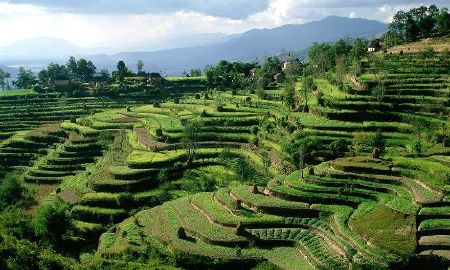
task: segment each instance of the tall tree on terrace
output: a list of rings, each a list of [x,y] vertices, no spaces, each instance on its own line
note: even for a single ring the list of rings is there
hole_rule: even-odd
[[[283,97],[284,102],[289,109],[291,110],[295,109],[295,108],[297,104],[297,96],[295,90],[295,82],[291,80],[286,80],[284,88]]]
[[[70,79],[73,80],[78,80],[80,79],[78,75],[78,68],[76,59],[72,56],[71,56],[66,64],[66,66],[70,74]]]
[[[344,54],[339,56],[337,56],[336,61],[335,74],[336,72],[336,80],[338,84],[339,88],[343,89],[342,88],[344,81],[344,79],[348,69],[347,66],[347,62]]]
[[[308,57],[311,63],[314,68],[318,73],[322,73],[329,70],[333,68],[335,63],[335,52],[334,47],[328,44],[324,44],[314,43],[313,45],[308,52]]]
[[[138,60],[136,65],[138,73],[138,75],[142,75],[144,64],[145,63],[141,60]]]
[[[32,71],[23,67],[20,67],[18,73],[17,79],[15,82],[16,87],[19,88],[31,88],[36,82],[36,77]]]
[[[305,76],[301,89],[301,94],[304,106],[303,108],[303,112],[308,112],[309,110],[308,103],[308,99],[311,93],[315,90],[315,86],[314,81],[312,76],[307,76],[306,78]]]
[[[284,72],[286,75],[286,79],[284,83],[285,84],[284,86],[283,99],[287,107],[291,110],[295,109],[297,105],[298,99],[295,89],[295,84],[297,81],[297,76],[299,75],[300,71],[300,65],[301,65],[299,61],[289,61],[286,65]]]
[[[375,76],[375,78],[377,85],[372,90],[372,95],[376,97],[378,102],[382,101],[385,95],[386,87],[387,73],[386,66],[387,64],[384,58],[379,56],[373,55],[371,58],[372,68],[372,72]]]
[[[91,61],[87,61],[87,60],[82,58],[77,61],[77,73],[80,80],[84,82],[88,82],[92,80],[94,76],[96,71],[96,67],[95,66]]]
[[[369,41],[365,38],[356,38],[353,42],[351,50],[350,49],[350,54],[353,61],[356,61],[361,59],[367,55],[368,48],[369,44]]]
[[[8,84],[8,80],[10,77],[10,73],[6,72],[1,69],[0,70],[0,87],[1,87],[3,91],[4,90],[6,89]]]
[[[125,64],[124,61],[119,61],[117,65],[116,75],[119,82],[123,82],[124,78],[127,74],[128,73],[128,69]]]
[[[70,77],[70,73],[66,67],[66,66],[53,63],[50,63],[46,70],[42,70],[38,75],[41,82],[42,83],[54,83],[54,81],[59,80],[68,80]]]
[[[181,141],[187,153],[187,163],[190,164],[194,160],[195,156],[196,149],[198,148],[199,135],[198,130],[200,126],[200,122],[196,120],[192,120],[188,122],[184,128],[183,135]]]

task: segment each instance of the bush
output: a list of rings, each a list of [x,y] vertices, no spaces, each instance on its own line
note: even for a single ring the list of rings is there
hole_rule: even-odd
[[[195,99],[200,99],[201,97],[201,95],[199,94],[195,94]]]
[[[38,213],[34,221],[34,228],[35,234],[43,239],[48,241],[51,243],[58,243],[62,239],[62,235],[65,233],[68,228],[69,224],[68,220],[66,217],[66,211],[70,208],[69,204],[63,201],[58,197],[54,197],[46,202],[39,208]]]
[[[216,111],[219,112],[223,112],[224,110],[224,109],[223,105],[219,104],[216,106]]]
[[[383,152],[386,146],[385,138],[379,130],[375,133],[360,132],[354,133],[354,137],[352,140],[352,149],[356,154],[367,153],[371,153],[374,148],[378,148],[381,152]]]
[[[31,194],[26,194],[26,190],[20,183],[18,174],[8,174],[0,183],[0,204],[1,210],[7,206],[13,205],[20,202],[24,203],[27,202],[27,203],[31,202],[32,198]]]
[[[340,139],[330,143],[329,148],[330,151],[333,157],[340,157],[344,156],[345,152],[349,151],[348,150],[348,144],[346,140]]]
[[[418,140],[414,142],[411,147],[411,151],[417,156],[421,155],[421,154],[423,151],[423,145],[421,141],[419,140]]]
[[[258,126],[252,126],[251,128],[251,132],[253,135],[257,135],[257,134],[259,130]]]
[[[160,103],[158,102],[154,102],[153,105],[153,107],[158,108],[160,108]]]

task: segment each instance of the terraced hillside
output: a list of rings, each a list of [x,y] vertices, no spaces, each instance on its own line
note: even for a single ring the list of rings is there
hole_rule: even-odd
[[[309,112],[284,105],[284,84],[277,84],[259,96],[250,89],[230,91],[207,90],[199,78],[166,80],[168,94],[157,88],[147,95],[110,98],[69,98],[51,94],[16,95],[0,97],[0,164],[6,172],[20,172],[26,185],[36,189],[37,207],[48,199],[58,198],[70,205],[64,217],[70,225],[60,241],[74,249],[80,249],[80,260],[84,262],[90,258],[125,262],[131,258],[156,257],[164,263],[193,269],[209,267],[247,269],[263,262],[282,269],[394,269],[404,266],[411,259],[437,255],[445,264],[449,261],[450,149],[448,143],[450,127],[449,114],[450,77],[448,63],[441,52],[423,61],[420,54],[383,55],[386,68],[381,73],[373,61],[363,62],[360,77],[349,76],[345,83],[347,91],[340,90],[325,76],[313,78],[321,95],[308,94]],[[300,97],[304,81],[300,77],[294,90]],[[143,78],[127,78],[136,84],[144,83]]]
[[[215,101],[197,99],[181,100],[179,104],[167,103],[131,109],[128,113],[140,122],[127,132],[132,148],[125,167],[112,169],[114,178],[123,177],[130,181],[139,181],[147,173],[158,174],[166,168],[182,169],[180,162],[189,161],[185,151],[180,152],[180,139],[187,123],[197,121],[199,135],[197,166],[220,165],[217,154],[226,146],[232,149],[227,152],[245,155],[256,164],[263,164],[261,150],[267,151],[272,169],[266,174],[271,180],[266,183],[253,179],[244,184],[236,183],[213,192],[191,194],[138,213],[113,227],[101,236],[97,256],[120,258],[123,253],[144,254],[150,249],[166,256],[175,254],[179,265],[190,268],[205,265],[220,267],[233,265],[245,268],[265,260],[282,269],[381,269],[401,267],[413,255],[433,254],[449,259],[448,217],[449,187],[448,138],[449,132],[448,110],[449,84],[448,63],[439,60],[440,55],[429,61],[420,61],[418,54],[386,56],[389,67],[383,78],[383,93],[373,90],[381,85],[372,65],[365,66],[365,72],[357,81],[349,93],[343,92],[324,79],[316,79],[317,86],[324,94],[324,102],[311,101],[311,113],[289,112],[280,101],[261,100],[255,95],[246,96],[223,94],[213,97]],[[311,139],[317,147],[309,164],[316,164],[301,171],[294,171],[282,161],[287,152],[284,145],[306,137]],[[357,138],[365,138],[381,133],[385,141],[385,151],[370,158],[373,148],[358,144]],[[344,158],[336,150],[333,141],[350,145]],[[420,149],[415,146],[417,140],[421,142]]]

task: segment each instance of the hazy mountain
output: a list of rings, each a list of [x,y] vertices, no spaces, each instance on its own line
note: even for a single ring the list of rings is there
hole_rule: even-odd
[[[89,55],[88,51],[65,41],[44,38],[31,41],[19,42],[9,46],[7,50],[0,48],[0,60],[6,60],[1,55],[10,50],[16,53],[25,53],[32,56],[27,60],[34,65],[44,65],[52,61],[63,62],[70,55],[83,55],[94,62],[98,68],[104,68],[115,69],[116,62],[123,59],[131,69],[135,69],[136,60],[144,60],[146,71],[159,71],[165,74],[179,74],[192,68],[203,68],[207,65],[214,64],[221,60],[240,61],[252,61],[267,55],[273,55],[288,51],[302,52],[303,56],[307,48],[315,42],[334,42],[340,38],[371,37],[378,35],[386,31],[387,25],[377,21],[355,18],[348,18],[331,16],[321,20],[299,25],[286,25],[271,29],[254,29],[237,36],[229,36],[221,34],[200,34],[188,36],[168,38],[159,40],[145,40],[129,46],[137,51],[108,54],[105,50],[103,54]],[[13,61],[0,61],[3,65],[18,65]],[[46,60],[32,61],[37,56]],[[154,51],[156,48],[167,48],[164,50]],[[8,59],[14,58],[10,52]],[[186,48],[172,48],[181,46]]]
[[[308,48],[315,42],[332,42],[344,37],[354,38],[357,37],[372,37],[382,33],[386,30],[387,25],[377,21],[355,18],[347,18],[334,16],[330,16],[322,20],[299,25],[285,25],[277,28],[269,29],[255,29],[244,33],[239,36],[225,42],[213,45],[188,48],[183,48],[150,52],[125,52],[113,55],[101,55],[93,56],[94,61],[103,66],[110,66],[118,60],[123,60],[129,65],[133,67],[137,60],[141,59],[146,63],[147,67],[153,70],[162,71],[166,73],[179,73],[192,68],[202,68],[207,65],[216,63],[221,60],[251,61],[266,55],[278,54],[284,51],[297,51]]]
[[[60,39],[45,37],[36,38],[15,42],[5,47],[0,47],[0,59],[45,59],[66,57],[68,55],[78,55],[83,53],[83,49],[78,47],[70,42]]]
[[[4,47],[0,47],[0,60],[18,59],[29,60],[43,60],[45,59],[64,60],[71,56],[75,56],[97,54],[114,54],[125,50],[113,47],[80,47],[70,42],[65,40],[47,37],[39,37],[31,39],[19,41]],[[135,51],[139,50],[146,51],[155,51],[168,49],[203,46],[211,45],[227,41],[239,35],[228,35],[220,33],[206,33],[202,34],[196,34],[162,38],[148,39],[136,42],[128,45],[126,51]]]
[[[229,35],[221,33],[203,33],[199,34],[185,35],[180,36],[160,38],[154,39],[148,39],[137,42],[128,47],[128,50],[139,51],[154,51],[170,49],[179,48],[185,48],[192,47],[205,46],[212,45],[224,42],[236,37],[240,35]]]

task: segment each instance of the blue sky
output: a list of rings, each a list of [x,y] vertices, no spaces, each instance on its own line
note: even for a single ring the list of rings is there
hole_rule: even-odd
[[[65,39],[79,46],[90,47],[114,46],[120,48],[125,48],[131,44],[146,39],[153,39],[199,33],[224,33],[229,34],[240,33],[255,28],[270,28],[290,23],[303,23],[324,18],[330,15],[367,18],[387,22],[397,10],[436,3],[440,7],[450,7],[450,0],[423,1],[409,0],[388,1],[384,0],[257,0],[69,0],[0,0],[0,28],[2,32],[0,47],[18,41],[42,36]]]

